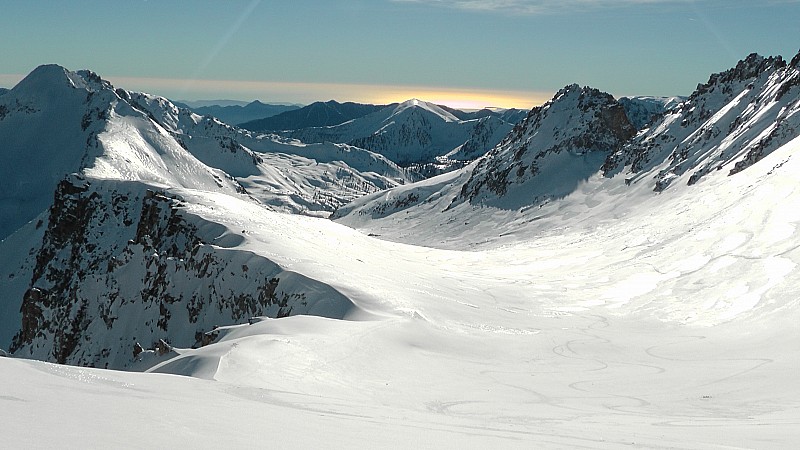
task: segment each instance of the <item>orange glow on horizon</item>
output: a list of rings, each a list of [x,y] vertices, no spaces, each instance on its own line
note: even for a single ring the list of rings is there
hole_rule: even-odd
[[[111,77],[110,81],[116,85],[129,89],[138,89],[158,95],[163,95],[176,100],[225,99],[251,101],[257,99],[265,102],[308,103],[331,100],[342,102],[348,101],[378,104],[398,103],[414,98],[459,109],[506,108],[530,109],[547,101],[553,94],[548,92],[480,89],[466,89],[414,86],[393,86],[369,84],[291,82],[220,80],[191,80],[160,78],[123,77]]]
[[[283,82],[235,80],[207,80],[148,77],[105,77],[117,87],[164,96],[173,100],[210,100],[217,99],[251,101],[257,99],[264,102],[293,103],[307,104],[317,101],[335,100],[341,102],[347,101],[377,104],[399,103],[413,98],[458,109],[505,108],[529,109],[542,104],[553,96],[553,92],[491,89],[478,89],[399,85],[360,84],[352,83]],[[25,76],[17,74],[0,74],[0,87],[11,88]]]

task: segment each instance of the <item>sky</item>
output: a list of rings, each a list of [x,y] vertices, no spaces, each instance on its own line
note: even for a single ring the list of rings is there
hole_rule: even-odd
[[[227,99],[304,104],[329,100],[386,103],[416,98],[463,108],[490,106],[530,108],[547,100],[561,87],[575,82],[618,95],[688,95],[712,73],[724,71],[752,52],[791,59],[800,49],[800,0],[290,0],[75,0],[60,2],[49,0],[0,0],[0,87],[11,87],[39,64],[57,63],[71,70],[90,69],[117,86],[162,95],[175,100]]]

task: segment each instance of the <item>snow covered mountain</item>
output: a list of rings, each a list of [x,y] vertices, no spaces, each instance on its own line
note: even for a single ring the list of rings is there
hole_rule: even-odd
[[[123,101],[111,85],[90,72],[70,72],[59,66],[51,65],[37,68],[0,99],[0,134],[4,163],[0,169],[0,177],[4,182],[4,191],[0,201],[0,238],[4,238],[49,207],[56,187],[67,174],[84,170],[90,177],[138,180],[167,185],[228,192],[235,192],[241,189],[235,181],[221,171],[204,165],[184,149],[162,128],[153,123],[146,113]]]
[[[131,101],[157,121],[185,148],[206,164],[221,169],[235,178],[254,198],[276,210],[327,217],[336,208],[366,194],[385,189],[410,180],[405,171],[382,156],[359,148],[342,144],[323,143],[310,145],[270,134],[258,134],[227,125],[214,118],[199,116],[187,110],[178,108],[166,99],[141,93],[128,93]]]
[[[797,131],[800,127],[800,100],[800,53],[788,63],[780,57],[765,58],[756,54],[751,54],[734,68],[711,76],[708,82],[699,86],[689,99],[663,117],[623,149],[611,156],[602,168],[608,177],[626,168],[629,172],[628,183],[655,178],[654,190],[661,191],[677,181],[693,185],[716,170],[730,176],[745,169],[797,136]]]
[[[570,205],[573,199],[589,198],[591,203],[603,204],[621,211],[629,209],[642,190],[659,192],[676,183],[692,185],[709,176],[725,176],[735,174],[796,137],[798,128],[798,56],[788,64],[780,58],[767,58],[751,55],[731,70],[714,75],[682,104],[629,140],[633,132],[618,103],[596,91],[592,104],[602,106],[597,110],[571,109],[569,98],[585,97],[586,93],[574,86],[565,88],[544,106],[534,109],[526,120],[504,141],[483,158],[458,172],[364,197],[340,209],[334,216],[341,222],[389,238],[437,246],[468,240],[475,242],[506,240],[534,222],[539,230],[559,227],[555,218],[561,217],[565,209],[583,210],[586,206]],[[593,215],[590,207],[583,219],[590,223]]]
[[[287,136],[306,142],[334,142],[345,143],[381,154],[401,166],[439,162],[473,160],[490,149],[511,130],[512,125],[500,119],[495,115],[488,115],[479,119],[461,120],[450,112],[431,103],[413,99],[398,105],[390,105],[376,112],[335,126],[307,128],[282,133]]]
[[[381,221],[370,224],[372,220],[386,218],[402,211],[404,215],[418,204],[421,215],[430,215],[428,220],[451,222],[472,215],[458,205],[480,205],[510,211],[540,206],[567,196],[596,172],[608,156],[620,149],[635,133],[621,105],[610,95],[591,88],[571,85],[562,89],[548,102],[531,110],[526,118],[491,151],[471,165],[451,174],[362,198],[338,210],[333,217],[353,226],[371,226]]]
[[[190,204],[238,201],[266,209],[324,215],[353,198],[406,181],[403,171],[380,155],[344,145],[307,145],[266,135],[257,136],[177,107],[164,98],[117,89],[90,71],[73,72],[53,65],[39,67],[0,100],[0,140],[5,163],[0,170],[5,187],[0,211],[3,297],[0,306],[0,346],[20,355],[63,363],[123,367],[132,363],[131,350],[140,343],[149,349],[162,340],[186,346],[199,345],[216,324],[241,322],[251,316],[308,313],[340,318],[351,309],[351,302],[330,288],[278,266],[262,255],[226,249],[245,239],[247,231],[234,224],[204,221],[186,212]]]

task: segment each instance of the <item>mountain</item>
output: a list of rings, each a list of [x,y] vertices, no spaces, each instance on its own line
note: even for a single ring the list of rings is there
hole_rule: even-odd
[[[565,197],[599,170],[606,158],[624,145],[636,132],[626,117],[623,107],[610,95],[591,88],[571,85],[562,89],[548,102],[531,110],[496,147],[470,165],[451,174],[366,197],[342,208],[333,216],[352,226],[367,226],[372,219],[379,219],[423,205],[426,214],[432,214],[431,210],[442,209],[441,214],[430,216],[437,221],[446,221],[467,213],[455,207],[461,204],[488,206],[509,211],[547,203]]]
[[[630,123],[622,106],[610,95],[591,88],[582,88],[577,85],[570,85],[558,92],[552,100],[540,107],[534,108],[503,142],[493,149],[473,167],[469,179],[462,187],[458,201],[466,200],[471,203],[486,204],[513,209],[565,196],[596,170],[598,164],[635,134],[635,129]]]
[[[4,238],[47,208],[53,200],[53,193],[66,174],[83,170],[98,178],[133,179],[176,186],[235,192],[238,185],[221,171],[205,166],[188,153],[161,128],[154,126],[146,113],[121,100],[111,85],[89,72],[70,72],[58,66],[49,65],[37,68],[10,91],[0,98],[0,140],[3,144],[4,163],[0,169],[0,178],[4,180],[4,194],[0,202],[0,238]],[[172,171],[175,164],[185,168],[180,171]]]
[[[278,114],[274,116],[242,123],[240,127],[257,132],[272,132],[286,130],[292,130],[310,127],[321,127],[334,126],[366,115],[385,107],[381,105],[374,105],[349,102],[341,103],[332,100],[327,102],[316,102],[298,109]]]
[[[405,182],[403,171],[379,155],[339,144],[311,145],[282,141],[272,136],[258,136],[177,107],[163,98],[116,88],[90,71],[71,72],[57,65],[40,66],[0,99],[0,130],[4,161],[0,175],[4,182],[0,251],[3,255],[0,312],[0,343],[17,355],[63,363],[121,368],[132,364],[131,349],[159,347],[161,340],[183,346],[201,345],[217,323],[239,323],[251,316],[305,314],[341,317],[354,309],[349,301],[329,287],[277,265],[266,256],[239,249],[229,250],[246,240],[247,232],[236,223],[214,220],[214,214],[195,215],[195,208],[211,211],[226,203],[238,206],[238,211],[288,211],[322,215],[359,196]]]
[[[191,108],[193,112],[202,115],[214,116],[224,122],[234,125],[274,116],[289,111],[297,110],[301,106],[294,105],[266,104],[257,100],[243,106],[237,105],[222,106],[218,105],[210,105]]]
[[[687,99],[684,97],[660,97],[641,96],[637,97],[623,97],[619,99],[620,104],[622,105],[631,123],[637,130],[644,128],[657,118]]]
[[[438,105],[439,107],[452,114],[461,120],[469,120],[478,119],[489,116],[495,116],[513,125],[524,119],[528,111],[514,108],[504,109],[493,109],[485,108],[474,111],[464,111],[457,109],[448,107],[444,105]]]
[[[2,95],[9,91],[9,89],[5,88],[0,88],[0,95]]]
[[[619,211],[629,210],[631,205],[678,185],[691,186],[712,178],[735,175],[794,139],[800,126],[798,96],[800,92],[799,55],[788,64],[781,58],[750,55],[733,69],[713,75],[688,98],[636,135],[621,105],[609,96],[591,89],[568,86],[542,107],[534,108],[507,138],[485,156],[457,172],[361,198],[337,211],[333,216],[340,222],[372,233],[427,245],[447,245],[464,240],[497,242],[519,233],[521,227],[536,225],[535,229],[560,228],[556,219],[567,210],[584,211],[586,221],[592,221],[593,205],[612,205]]]
[[[430,163],[471,160],[481,155],[494,146],[511,129],[511,125],[492,115],[476,119],[462,120],[447,110],[428,102],[412,99],[397,105],[391,105],[359,118],[335,126],[307,128],[281,133],[287,136],[306,142],[338,142],[356,146],[381,154],[401,166]]]
[[[177,107],[164,98],[138,93],[129,93],[133,102],[169,131],[181,145],[206,164],[223,170],[263,204],[275,210],[321,216],[327,216],[338,207],[362,195],[384,189],[410,180],[404,170],[380,155],[348,145],[326,143],[310,144],[289,140],[270,134],[257,134],[225,124],[212,117],[199,115]]]
[[[732,175],[744,170],[794,138],[800,125],[800,105],[797,101],[797,94],[800,90],[800,56],[795,56],[789,64],[780,57],[763,57],[752,53],[734,68],[711,76],[707,83],[699,85],[689,98],[652,125],[649,131],[641,134],[628,145],[610,157],[602,167],[607,177],[627,169],[626,182],[631,183],[655,180],[653,190],[662,191],[672,184],[680,182],[692,185],[715,172]]]

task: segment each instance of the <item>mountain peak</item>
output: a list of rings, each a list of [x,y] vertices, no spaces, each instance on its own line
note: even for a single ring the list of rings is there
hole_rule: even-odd
[[[42,85],[53,85],[59,83],[68,83],[70,79],[68,70],[61,66],[55,64],[39,65],[19,82],[15,88],[22,90],[29,87],[34,87]]]
[[[91,92],[114,88],[108,81],[103,80],[94,72],[87,70],[73,72],[57,64],[48,64],[37,67],[17,84],[13,90],[18,98],[47,98],[58,94],[62,89],[67,88],[77,89]]]
[[[462,187],[458,201],[466,200],[473,204],[484,203],[509,209],[545,202],[551,199],[567,195],[596,170],[595,166],[609,154],[620,148],[636,131],[627,118],[622,105],[609,94],[590,87],[581,87],[574,83],[562,89],[548,102],[531,110],[526,119],[515,127],[506,139],[484,156],[474,168],[468,181]]]
[[[762,73],[772,71],[786,67],[786,63],[781,56],[773,57],[764,57],[756,53],[752,53],[744,59],[739,61],[736,66],[728,70],[718,73],[712,74],[709,79],[705,84],[699,84],[693,96],[697,94],[702,94],[711,89],[713,86],[738,82],[742,82],[757,77]]]
[[[420,110],[424,110],[437,116],[446,122],[458,122],[459,120],[456,116],[435,104],[414,98],[412,98],[401,103],[395,107],[390,117],[396,116],[407,111]]]

